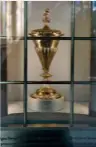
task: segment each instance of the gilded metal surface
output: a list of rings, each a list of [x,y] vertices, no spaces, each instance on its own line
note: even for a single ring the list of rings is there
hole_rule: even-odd
[[[41,76],[45,79],[48,80],[48,78],[52,76],[49,72],[49,68],[53,59],[53,58],[56,53],[58,48],[59,40],[49,40],[45,39],[47,40],[33,40],[35,47],[35,49],[40,61],[44,72]],[[32,30],[30,34],[29,35],[33,37],[58,37],[63,36],[63,35],[60,30],[56,30],[52,29],[48,26],[48,23],[50,23],[49,10],[50,9],[46,9],[43,15],[43,19],[42,20],[44,24],[44,27],[40,29]],[[61,95],[57,93],[54,89],[48,86],[48,87],[45,86],[37,90],[35,94],[31,95],[32,97],[37,98],[57,98],[61,97]]]
[[[41,87],[41,88],[36,90],[36,93],[35,93],[30,96],[34,98],[47,99],[54,99],[55,98],[56,99],[61,97],[61,95],[56,92],[56,90],[49,86],[45,86]]]

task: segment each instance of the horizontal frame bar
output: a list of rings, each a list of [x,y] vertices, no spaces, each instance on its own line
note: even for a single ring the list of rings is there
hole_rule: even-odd
[[[43,40],[47,39],[48,40],[53,40],[51,39],[60,40],[72,40],[72,37],[31,37],[27,36],[27,40],[39,40],[37,39]],[[74,40],[94,40],[92,41],[96,40],[96,37],[74,37]],[[5,36],[1,36],[0,39],[4,39],[8,37]],[[14,40],[19,38],[17,37],[12,36],[13,41]],[[20,40],[24,40],[24,37],[21,37]]]
[[[69,120],[27,120],[27,125],[32,124],[68,124],[70,127],[70,123]],[[2,126],[7,125],[16,125],[20,124],[23,125],[23,120],[18,120],[20,121],[13,121],[15,122],[11,121],[8,121],[4,122],[1,124]],[[77,120],[75,120],[74,123],[75,124],[77,125],[78,124],[82,125],[80,124],[84,125],[82,124],[91,125],[95,125],[96,127],[96,121],[90,122],[88,124],[86,120],[85,122],[83,121],[84,122]]]
[[[72,40],[72,37],[27,37],[28,40],[35,40],[39,39],[46,40],[44,39],[52,40],[50,39],[61,40]],[[74,37],[74,40],[96,40],[96,37]]]
[[[27,84],[72,84],[70,83],[75,84],[86,84],[84,85],[89,84],[96,84],[96,80],[92,81],[26,81]],[[24,81],[0,81],[0,84],[24,84]]]
[[[47,128],[49,130],[62,130],[62,128],[66,129],[64,128],[66,127],[54,127],[56,128],[50,127],[33,127],[32,129],[33,131],[36,130],[34,131],[39,130],[45,130]],[[1,131],[4,131],[2,130],[7,131],[12,131],[10,130],[14,131],[17,131],[17,127],[0,127]],[[84,128],[86,127],[81,128],[83,130],[91,131],[95,131],[96,128],[95,127],[87,126],[89,127]],[[69,129],[73,131],[73,130],[76,131],[74,130],[78,131],[78,128],[80,130],[80,127],[73,127]],[[21,127],[19,128],[21,132],[22,131],[25,130],[23,131],[27,130],[30,130],[30,127],[24,128],[22,129]],[[95,124],[95,126],[96,126],[96,125]],[[79,147],[80,147],[80,146],[79,145]]]

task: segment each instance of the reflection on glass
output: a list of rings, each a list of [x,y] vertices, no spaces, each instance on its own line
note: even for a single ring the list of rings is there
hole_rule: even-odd
[[[8,114],[23,113],[23,85],[17,84],[11,84],[7,85],[7,94],[8,108]]]
[[[96,11],[96,1],[93,1],[92,4],[92,10],[95,11]]]
[[[7,41],[11,43],[12,39],[12,13],[11,15],[12,11],[11,13],[12,9],[12,2],[7,2],[7,11],[6,9],[7,13],[6,11],[7,17],[6,29],[7,35]]]
[[[91,34],[91,3],[89,2],[84,2],[86,1],[82,2],[80,1],[78,4],[76,1],[75,6],[75,36],[80,37],[89,37]],[[88,25],[85,25],[86,24]]]
[[[0,35],[2,36],[6,36],[6,10],[7,2],[5,1],[0,1]]]
[[[91,92],[90,85],[74,85],[74,100],[76,104],[77,102],[78,107],[74,107],[74,111],[76,112],[77,111],[78,113],[81,106],[81,113],[79,114],[84,114],[88,115],[89,111],[89,101],[91,98]]]
[[[20,37],[24,35],[23,31],[24,29],[24,2],[21,1],[17,1],[16,4],[16,35],[18,38],[16,39],[22,38]]]
[[[12,43],[7,42],[7,52],[6,56],[7,60],[7,80],[10,81],[23,81],[24,79],[23,75],[24,75],[23,71],[24,67],[24,62],[23,64],[24,59],[24,55],[23,57],[24,51],[24,42],[23,40],[15,41],[17,40],[10,42]]]
[[[24,35],[23,33],[24,25],[23,27],[24,23],[24,16],[23,18],[24,14],[24,2],[21,2],[17,1],[15,2],[7,2],[7,11],[6,9],[7,13],[6,11],[7,17],[7,28],[6,26],[7,32],[7,42],[11,44],[11,43],[19,41],[20,37]],[[16,37],[17,36],[19,37]]]

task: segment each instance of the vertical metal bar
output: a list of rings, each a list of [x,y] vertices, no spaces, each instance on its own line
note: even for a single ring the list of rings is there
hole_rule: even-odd
[[[73,126],[74,120],[74,44],[75,30],[75,3],[73,0],[72,4],[71,19],[71,33],[72,37],[71,44],[71,95],[70,98],[71,96],[70,107],[70,126]]]
[[[27,125],[27,1],[24,1],[24,127],[28,126]]]
[[[90,13],[91,21],[91,30],[90,35],[92,38],[93,34],[93,24],[92,17],[93,19],[92,15],[93,17],[92,12],[93,3],[94,2],[90,1],[91,9],[90,7],[91,11],[90,9],[91,13],[90,11],[91,15]],[[91,110],[90,112],[91,108],[91,106],[92,102],[91,104],[92,99],[91,101],[92,95],[92,82],[90,85],[90,93],[89,106],[89,114],[91,117]],[[91,67],[92,59],[92,40],[90,40],[91,42],[91,53],[90,51],[91,55],[90,66],[90,78],[92,81],[91,77],[92,73],[92,65]]]

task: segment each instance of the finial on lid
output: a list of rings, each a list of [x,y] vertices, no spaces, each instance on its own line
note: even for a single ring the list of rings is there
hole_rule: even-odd
[[[50,12],[49,8],[46,8],[43,15],[43,19],[42,19],[45,25],[46,24],[47,26],[48,22],[49,24],[51,20],[49,16]]]

